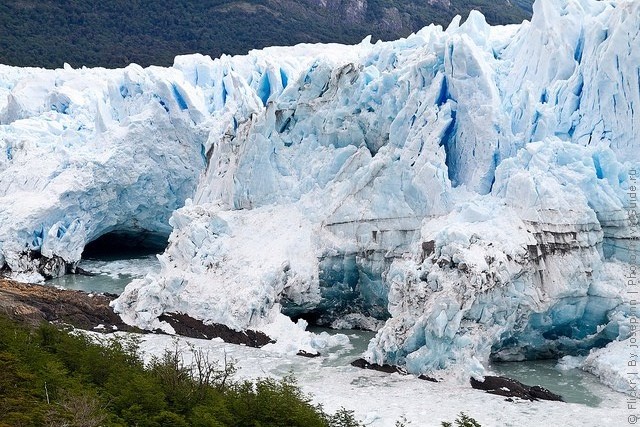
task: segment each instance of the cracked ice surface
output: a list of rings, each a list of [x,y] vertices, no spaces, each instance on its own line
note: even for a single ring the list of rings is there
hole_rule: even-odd
[[[261,328],[278,340],[282,351],[312,350],[322,344],[283,315],[312,317],[323,323],[376,328],[384,322],[365,354],[371,362],[404,364],[415,374],[441,369],[480,375],[489,357],[508,360],[583,354],[630,335],[630,303],[624,292],[624,277],[634,253],[628,246],[639,239],[637,218],[628,215],[628,191],[640,166],[638,143],[640,92],[639,3],[635,1],[538,0],[531,23],[493,28],[475,11],[462,25],[457,18],[446,30],[432,25],[401,41],[351,46],[306,46],[267,49],[232,58],[178,57],[172,69],[24,71],[3,66],[2,146],[7,155],[0,160],[2,260],[14,274],[34,272],[34,261],[26,249],[73,264],[87,242],[109,231],[168,233],[172,226],[169,248],[160,258],[161,272],[133,281],[114,305],[126,321],[148,328],[169,328],[157,319],[163,312],[180,311],[205,321],[224,323],[235,328]],[[598,351],[619,351],[619,344]]]
[[[119,70],[65,68],[57,70],[28,69],[0,66],[0,207],[0,263],[17,277],[35,281],[65,273],[65,265],[78,263],[85,244],[111,231],[135,234],[145,232],[167,236],[172,231],[167,219],[195,193],[198,178],[207,165],[208,138],[232,123],[240,122],[264,107],[258,93],[265,97],[282,89],[282,82],[299,67],[329,51],[338,56],[347,48],[329,45],[306,50],[302,47],[289,49],[271,48],[252,56],[212,60],[200,55],[177,57],[173,68],[141,68],[135,65]],[[41,266],[33,258],[34,252],[53,262]]]
[[[320,60],[304,71],[259,113],[211,143],[210,161],[193,203],[174,214],[174,230],[161,275],[134,282],[115,305],[129,321],[148,327],[158,327],[157,314],[169,310],[184,310],[199,318],[244,328],[286,323],[280,312],[292,314],[311,313],[328,323],[351,318],[387,320],[364,355],[373,362],[403,364],[415,374],[464,365],[463,375],[482,373],[487,359],[515,360],[576,354],[628,337],[629,302],[623,293],[624,273],[631,254],[624,246],[638,239],[637,219],[628,216],[626,194],[640,159],[637,144],[640,52],[631,40],[638,35],[639,4],[632,2],[538,1],[532,23],[491,29],[477,13],[461,26],[456,19],[446,31],[431,26],[403,41],[358,46],[359,58],[332,65]]]

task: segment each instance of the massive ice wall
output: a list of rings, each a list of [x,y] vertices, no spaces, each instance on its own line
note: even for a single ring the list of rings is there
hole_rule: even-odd
[[[622,290],[626,243],[639,237],[636,221],[625,209],[629,172],[639,164],[638,125],[640,49],[631,40],[638,35],[640,8],[637,2],[538,1],[532,23],[492,29],[477,12],[461,25],[455,20],[446,31],[431,26],[402,41],[357,46],[357,56],[337,62],[317,61],[288,81],[288,85],[251,118],[209,138],[209,164],[191,204],[173,214],[171,244],[162,258],[162,274],[132,283],[115,305],[125,318],[144,327],[162,326],[156,319],[164,311],[181,310],[206,321],[221,322],[237,328],[260,327],[283,323],[280,312],[338,326],[370,327],[386,321],[366,353],[371,362],[404,364],[411,372],[427,372],[464,362],[476,373],[489,357],[508,360],[579,354],[626,336],[628,305]]]
[[[631,171],[639,168],[640,49],[634,41],[640,31],[640,4],[634,1],[544,0],[536,2],[532,22],[508,27],[490,27],[479,13],[472,13],[462,25],[457,18],[446,30],[432,26],[400,41],[352,46],[304,46],[263,50],[232,58],[178,57],[173,69],[31,72],[49,78],[19,76],[16,69],[3,68],[8,94],[1,132],[28,136],[20,157],[3,158],[0,180],[23,183],[24,197],[15,189],[6,192],[0,229],[6,266],[16,273],[34,267],[21,253],[23,247],[75,263],[86,242],[115,227],[167,231],[159,224],[188,197],[186,204],[171,215],[172,232],[160,274],[132,282],[114,305],[127,321],[146,328],[169,327],[157,319],[162,313],[176,311],[236,328],[262,328],[283,342],[295,335],[295,347],[314,344],[284,314],[326,324],[380,329],[365,355],[371,362],[405,364],[411,372],[428,372],[462,363],[477,373],[490,356],[505,360],[580,354],[627,336],[629,304],[623,291],[623,275],[629,259],[628,243],[640,239],[637,221],[626,210]],[[70,120],[50,103],[31,109],[20,107],[21,86],[48,96],[75,72],[99,79],[84,96],[86,107],[76,109],[100,123],[84,138],[37,139],[30,127]],[[79,194],[97,194],[92,205],[46,189],[50,176],[33,166],[41,160],[37,150],[59,160],[53,170],[66,171],[73,164],[88,177],[73,185],[61,180],[60,188],[74,187]],[[146,83],[140,96],[120,107],[121,91],[96,90],[108,76],[117,83],[134,70]],[[151,180],[140,179],[130,158],[144,148],[158,154]],[[156,139],[128,139],[144,112],[152,123],[165,121]],[[127,153],[106,170],[99,154],[108,143]],[[164,191],[177,176],[185,184],[182,191]],[[122,171],[133,171],[134,179],[118,185]],[[114,192],[112,206],[102,198],[104,187]],[[44,231],[42,241],[30,239],[40,223]],[[9,207],[19,198],[30,201],[21,209]],[[80,154],[93,161],[62,162]],[[64,219],[68,225],[61,234],[55,224]],[[114,184],[93,177],[115,175]],[[53,157],[70,140],[68,153]],[[20,147],[4,136],[4,146]],[[25,175],[19,180],[10,177],[19,170]]]
[[[309,59],[304,49],[288,50],[273,48],[252,56],[212,60],[202,56],[178,57],[172,69],[152,67],[145,69],[133,65],[121,70],[63,68],[58,70],[26,69],[0,66],[0,206],[0,268],[16,277],[33,280],[60,275],[74,269],[86,244],[110,232],[134,235],[145,234],[156,240],[166,239],[171,231],[168,221],[170,215],[194,194],[199,176],[206,169],[209,135],[218,135],[231,123],[241,122],[262,109],[269,96],[282,90],[288,76]],[[331,46],[314,49],[315,57]]]
[[[0,138],[3,155],[0,160],[0,263],[13,273],[31,273],[32,280],[40,274],[54,277],[79,260],[85,244],[108,231],[141,232],[169,235],[167,219],[194,191],[198,175],[206,163],[200,152],[207,134],[197,127],[206,117],[178,72],[145,70],[132,66],[124,70],[24,70],[2,67],[5,100],[1,114]]]

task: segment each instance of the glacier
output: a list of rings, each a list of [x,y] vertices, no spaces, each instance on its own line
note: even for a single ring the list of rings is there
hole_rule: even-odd
[[[623,392],[632,387],[623,375],[626,346],[635,335],[634,304],[626,276],[636,264],[640,232],[632,198],[640,165],[640,59],[640,5],[637,1],[537,0],[531,22],[501,27],[490,27],[480,13],[472,12],[464,23],[458,16],[446,29],[432,25],[400,41],[371,43],[369,38],[356,46],[312,45],[266,49],[235,57],[178,56],[172,68],[79,69],[39,70],[0,66],[0,197],[0,264],[6,274],[32,282],[74,271],[86,245],[109,233],[169,240],[159,272],[131,282],[113,305],[125,321],[143,328],[172,330],[157,318],[168,312],[181,312],[206,322],[222,323],[236,329],[259,328],[277,340],[272,346],[288,352],[322,350],[323,342],[305,330],[307,323],[378,330],[364,357],[372,363],[404,365],[410,373],[459,376],[482,375],[488,361],[585,356],[584,368],[611,380],[616,370],[622,379],[608,382]]]

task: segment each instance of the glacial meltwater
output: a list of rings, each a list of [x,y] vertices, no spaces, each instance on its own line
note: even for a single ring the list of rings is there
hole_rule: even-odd
[[[83,270],[94,275],[70,274],[54,279],[48,280],[46,284],[67,289],[80,290],[88,292],[118,294],[122,293],[126,285],[134,279],[144,277],[149,273],[159,271],[160,265],[156,255],[152,254],[145,255],[113,256],[105,256],[98,259],[92,259],[82,260],[79,265]]]
[[[528,385],[539,385],[563,397],[566,402],[582,404],[594,407],[598,406],[602,401],[602,396],[609,392],[608,388],[601,383],[595,376],[576,368],[567,370],[559,369],[557,361],[553,360],[498,363],[494,364],[489,368],[496,374],[514,379]]]
[[[599,382],[596,377],[578,369],[563,370],[558,368],[555,360],[495,363],[488,367],[492,373],[518,380],[527,385],[539,385],[561,395],[568,402],[597,407],[602,401],[604,396],[611,394],[610,390]],[[81,261],[79,265],[82,269],[95,275],[68,275],[47,281],[47,284],[68,289],[81,290],[88,292],[120,294],[131,280],[144,277],[146,274],[158,271],[160,267],[156,255],[127,254],[126,256],[121,255],[103,256],[99,259],[89,259]],[[327,333],[331,335],[344,334],[350,339],[344,346],[333,347],[329,353],[321,356],[322,367],[336,367],[347,366],[354,360],[360,357],[367,348],[369,341],[375,336],[375,332],[358,330],[336,330],[320,327],[309,327],[310,331],[318,334]]]
[[[514,379],[531,386],[538,385],[548,389],[553,392],[562,396],[566,402],[582,404],[596,408],[602,401],[603,397],[611,393],[610,389],[599,382],[596,377],[579,369],[559,369],[557,361],[552,360],[499,363],[494,363],[489,368],[490,373]],[[349,337],[349,345],[337,350],[323,358],[322,366],[340,366],[347,365],[354,360],[360,357],[367,348],[369,340],[374,337],[375,332],[356,330],[333,330],[325,328],[309,328],[314,333],[344,334]]]

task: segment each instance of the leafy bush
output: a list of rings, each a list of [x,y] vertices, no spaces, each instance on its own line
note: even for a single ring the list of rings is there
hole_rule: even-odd
[[[342,408],[341,407],[334,415],[330,417],[330,425],[333,427],[362,427],[365,425],[359,422],[358,422],[354,415],[353,411]]]
[[[451,422],[441,422],[442,427],[453,427],[455,424],[455,427],[481,427],[481,425],[474,419],[470,417],[463,412],[461,412],[458,416],[453,425]]]
[[[0,409],[0,425],[25,426],[60,425],[95,427],[100,426],[180,427],[185,426],[208,427],[288,426],[313,427],[361,427],[350,410],[342,409],[334,414],[328,414],[319,406],[312,403],[310,396],[304,394],[291,376],[279,380],[265,378],[254,381],[238,381],[233,378],[235,367],[228,360],[222,364],[212,361],[206,353],[194,351],[194,363],[188,365],[183,362],[182,355],[176,346],[145,366],[138,352],[138,344],[135,340],[109,339],[99,345],[83,335],[71,334],[50,325],[44,325],[35,330],[28,329],[0,316]]]

